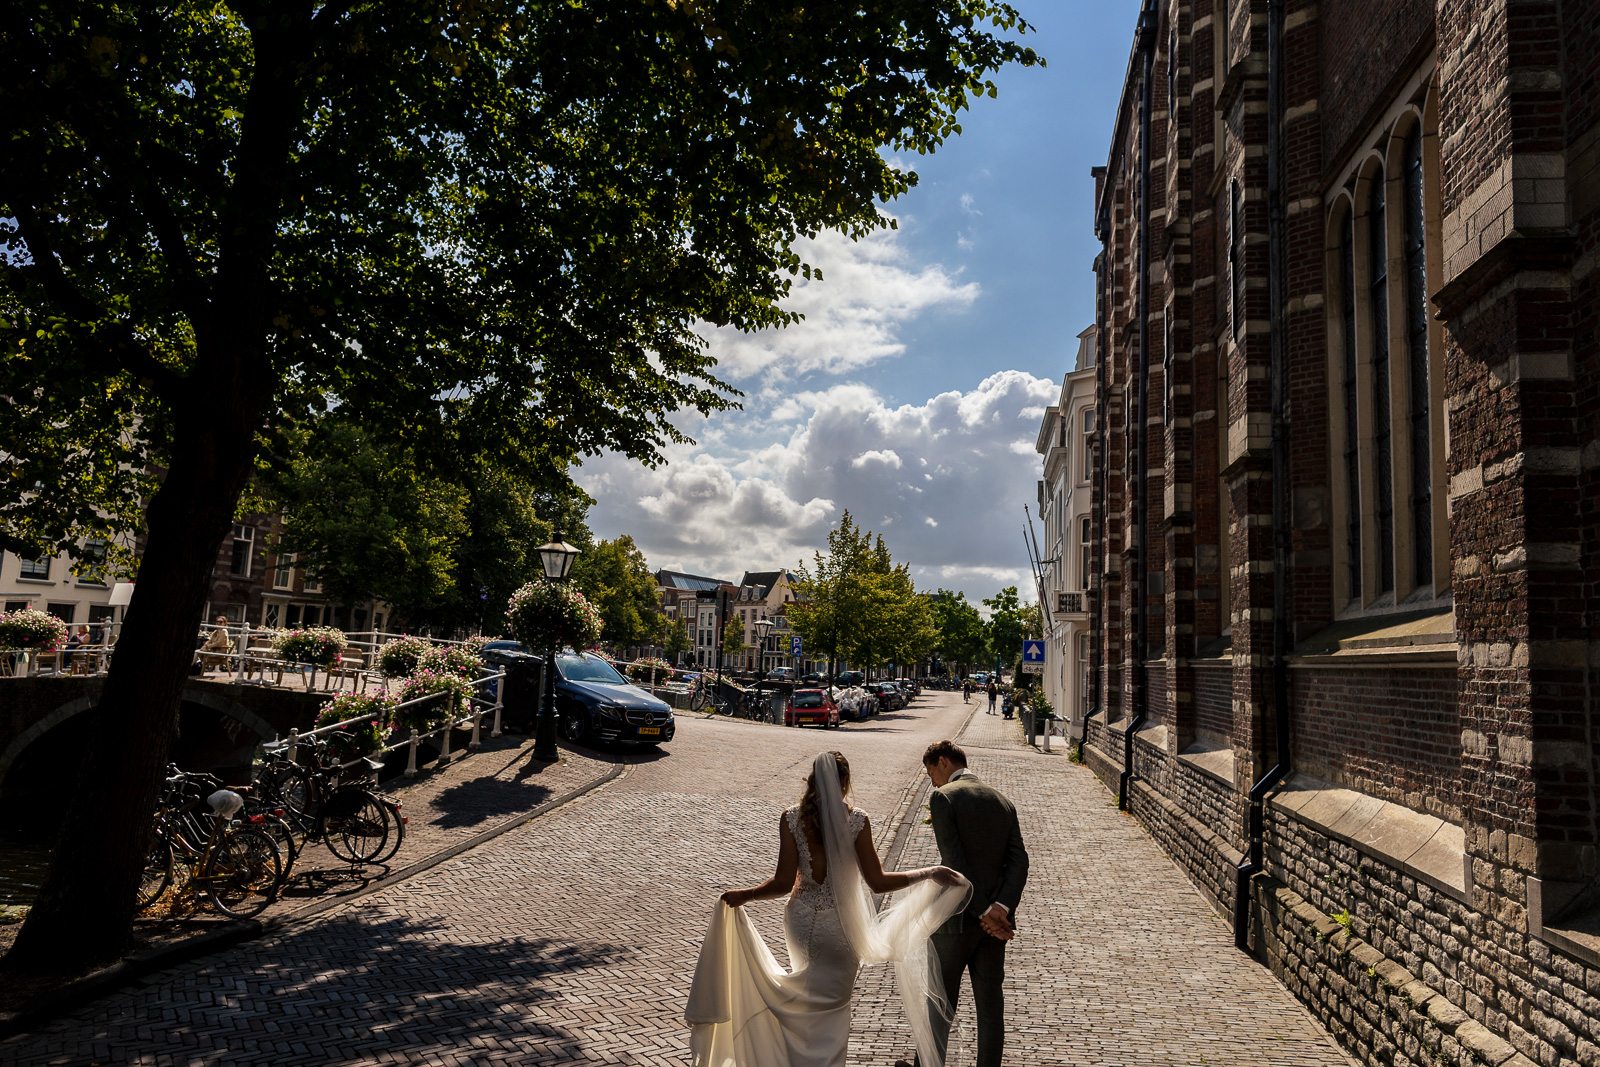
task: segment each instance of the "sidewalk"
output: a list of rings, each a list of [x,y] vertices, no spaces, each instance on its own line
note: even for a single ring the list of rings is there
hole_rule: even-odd
[[[485,735],[478,753],[458,752],[450,762],[422,769],[417,779],[396,778],[383,784],[383,790],[399,798],[408,822],[402,848],[383,865],[351,865],[335,857],[324,845],[306,843],[278,900],[255,919],[265,927],[310,918],[351,898],[418,873],[483,837],[526,820],[537,808],[568,794],[600,783],[618,769],[619,761],[599,759],[562,746],[559,762],[548,764],[532,760],[533,738],[508,735],[493,739]],[[131,953],[136,957],[171,954],[178,963],[186,944],[221,935],[238,939],[237,924],[204,908],[192,916],[168,921],[137,921]],[[0,953],[8,947],[18,928],[9,926],[0,935]],[[46,983],[24,994],[29,998],[61,988],[58,983]],[[22,1007],[26,1001],[7,997],[2,1006],[9,1011]]]
[[[1047,755],[1023,744],[1020,724],[979,708],[957,740],[967,751],[971,770],[1014,801],[1030,853],[1030,876],[1018,916],[1018,934],[1007,950],[1007,1065],[1216,1065],[1346,1067],[1352,1062],[1264,967],[1234,949],[1231,930],[1133,819],[1117,811],[1114,798],[1084,766],[1070,762],[1063,744]],[[867,968],[858,986],[850,1062],[885,1067],[912,1048],[887,968]],[[920,867],[940,861],[930,825],[917,818],[899,855],[888,857],[893,868]],[[976,1033],[969,986],[964,983],[948,1062],[958,1065],[973,1062]]]

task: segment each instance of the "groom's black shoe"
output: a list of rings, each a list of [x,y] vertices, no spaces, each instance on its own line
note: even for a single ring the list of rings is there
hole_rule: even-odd
[[[894,1067],[918,1067],[917,1058],[914,1054],[910,1059],[902,1058],[895,1061]]]

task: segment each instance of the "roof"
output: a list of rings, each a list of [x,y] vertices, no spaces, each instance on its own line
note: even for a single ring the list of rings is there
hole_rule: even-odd
[[[752,586],[769,589],[777,583],[779,579],[787,574],[786,570],[781,569],[763,572],[745,572],[739,584],[741,588]]]
[[[726,584],[718,579],[663,569],[655,573],[655,577],[659,587],[692,591],[713,590]]]

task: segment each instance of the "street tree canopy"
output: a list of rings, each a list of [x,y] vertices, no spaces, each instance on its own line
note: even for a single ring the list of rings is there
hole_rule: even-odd
[[[4,964],[14,972],[79,967],[115,959],[126,943],[148,829],[212,563],[258,461],[286,464],[290,429],[335,408],[372,437],[402,442],[424,460],[481,454],[550,470],[607,449],[655,464],[682,409],[708,414],[734,404],[695,327],[764,328],[793,320],[780,304],[794,278],[813,275],[791,249],[797,237],[833,227],[856,237],[890,224],[877,207],[916,181],[888,160],[937,149],[996,67],[1037,58],[1006,35],[1026,29],[1011,6],[991,0],[928,0],[867,6],[796,0],[625,0],[599,5],[315,3],[310,0],[182,0],[157,8],[98,0],[21,0],[0,22],[0,138],[0,341],[9,393],[0,413],[0,548],[35,554],[143,526],[138,582],[101,702],[103,721],[39,897]]]
[[[987,635],[982,616],[978,609],[967,601],[963,592],[940,589],[931,600],[930,607],[938,637],[936,649],[941,659],[946,663],[955,666],[964,674],[986,659],[989,653]]]
[[[1020,604],[1017,586],[1007,586],[991,598],[985,598],[982,602],[990,611],[986,627],[990,651],[1000,658],[1001,663],[1009,665],[1021,654],[1023,639],[1042,637],[1037,606]]]
[[[573,563],[570,580],[598,608],[603,621],[602,640],[615,647],[656,642],[666,617],[659,611],[659,588],[644,556],[629,534],[602,542],[582,552]]]

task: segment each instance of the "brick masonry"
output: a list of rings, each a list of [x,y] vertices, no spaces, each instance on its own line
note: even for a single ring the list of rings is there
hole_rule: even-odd
[[[1234,908],[1230,866],[1249,852],[1247,792],[1277,760],[1273,632],[1274,591],[1288,588],[1289,739],[1293,770],[1360,796],[1360,815],[1399,826],[1444,819],[1466,886],[1420,879],[1376,830],[1359,847],[1284,809],[1268,808],[1248,927],[1253,948],[1353,1053],[1368,1063],[1600,1064],[1600,708],[1600,208],[1600,5],[1540,0],[1284,0],[1282,113],[1268,115],[1268,0],[1156,0],[1152,33],[1135,44],[1105,166],[1095,170],[1103,469],[1095,484],[1102,582],[1092,603],[1099,710],[1087,723],[1084,763],[1112,791],[1129,772],[1128,808],[1222,914]],[[1151,443],[1145,479],[1128,471],[1143,289],[1150,303]],[[1289,513],[1278,531],[1273,508],[1271,341],[1282,330]],[[1269,301],[1268,162],[1282,175],[1282,303]],[[1139,596],[1149,609],[1149,645],[1164,655],[1139,706],[1129,637]],[[1140,490],[1153,520],[1143,561],[1131,535]],[[1152,257],[1139,262],[1141,196],[1150,201]],[[1151,121],[1149,187],[1141,185],[1140,119]],[[1152,48],[1151,114],[1142,117],[1144,46]],[[1120,728],[1142,711],[1146,727],[1128,748]],[[1270,122],[1281,121],[1281,156],[1266,158]],[[1341,246],[1350,240],[1353,288],[1347,295]],[[1280,574],[1273,548],[1282,533],[1290,569]],[[1386,228],[1372,229],[1380,192]]]

